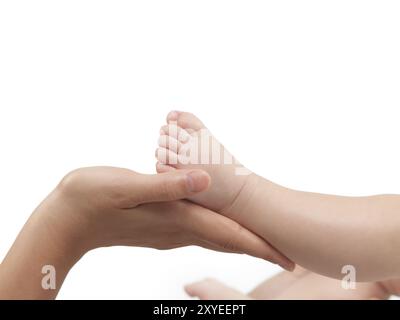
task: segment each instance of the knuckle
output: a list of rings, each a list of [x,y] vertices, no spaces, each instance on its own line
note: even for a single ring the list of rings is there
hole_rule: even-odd
[[[222,244],[222,248],[228,251],[235,251],[235,246],[234,242],[230,239],[228,239]]]
[[[224,249],[228,250],[229,251],[234,251],[234,252],[238,251],[238,241],[240,237],[241,234],[243,233],[244,229],[242,226],[236,223],[232,226],[232,229],[229,238],[226,239],[222,245]]]
[[[159,191],[161,196],[166,199],[177,199],[182,193],[184,180],[182,179],[177,182],[178,183],[172,184],[168,182],[163,182],[160,186],[160,187]]]
[[[82,179],[83,173],[83,169],[79,168],[71,171],[62,178],[57,187],[58,189],[64,193],[71,193],[80,182]]]

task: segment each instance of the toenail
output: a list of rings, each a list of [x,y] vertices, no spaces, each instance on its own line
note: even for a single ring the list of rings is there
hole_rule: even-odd
[[[190,135],[186,132],[183,130],[182,129],[179,133],[178,140],[183,143],[185,143],[189,141],[190,137]]]
[[[168,114],[167,119],[170,121],[175,121],[177,120],[179,115],[179,111],[172,111]]]
[[[179,139],[180,142],[185,143],[188,141],[188,137],[186,136],[180,136]]]

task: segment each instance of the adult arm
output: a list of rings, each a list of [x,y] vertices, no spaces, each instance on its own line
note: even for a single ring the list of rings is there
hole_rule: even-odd
[[[209,176],[202,171],[178,171],[161,175],[144,175],[125,169],[106,167],[95,167],[76,170],[67,175],[33,213],[23,228],[0,266],[0,299],[54,299],[71,267],[87,252],[98,247],[121,245],[168,249],[191,245],[196,245],[211,249],[228,252],[245,253],[293,268],[293,264],[258,236],[241,227],[238,223],[213,212],[185,201],[175,201],[205,190],[209,183]],[[52,287],[52,271],[55,271],[55,286]]]

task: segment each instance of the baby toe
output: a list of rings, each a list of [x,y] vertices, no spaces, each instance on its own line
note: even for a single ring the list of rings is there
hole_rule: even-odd
[[[181,147],[181,142],[173,137],[166,135],[161,135],[159,138],[158,143],[159,147],[161,147],[172,151],[178,154]]]
[[[156,167],[157,174],[158,173],[164,173],[169,172],[177,169],[173,167],[168,165],[163,164],[159,162],[157,162]]]
[[[167,149],[163,148],[158,148],[156,151],[156,157],[158,161],[162,164],[166,165],[175,166],[178,164],[178,154]]]
[[[181,112],[176,115],[177,116],[177,120],[176,121],[179,127],[180,127],[184,129],[191,129],[195,131],[197,131],[205,128],[205,127],[201,120],[193,114],[188,112]]]
[[[185,130],[181,128],[175,124],[169,124],[164,126],[163,126],[160,131],[161,136],[162,135],[167,135],[183,143],[187,142],[191,139],[191,135]]]

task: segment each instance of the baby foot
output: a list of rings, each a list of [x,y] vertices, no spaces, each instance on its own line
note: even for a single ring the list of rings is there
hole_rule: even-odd
[[[191,201],[215,211],[222,212],[226,211],[234,202],[243,188],[251,172],[242,166],[214,136],[210,132],[198,118],[191,113],[174,111],[167,116],[167,124],[160,129],[159,147],[156,152],[156,156],[158,160],[157,167],[157,172],[164,172],[177,169],[201,169],[207,172],[211,177],[211,184],[208,190],[189,198]]]

